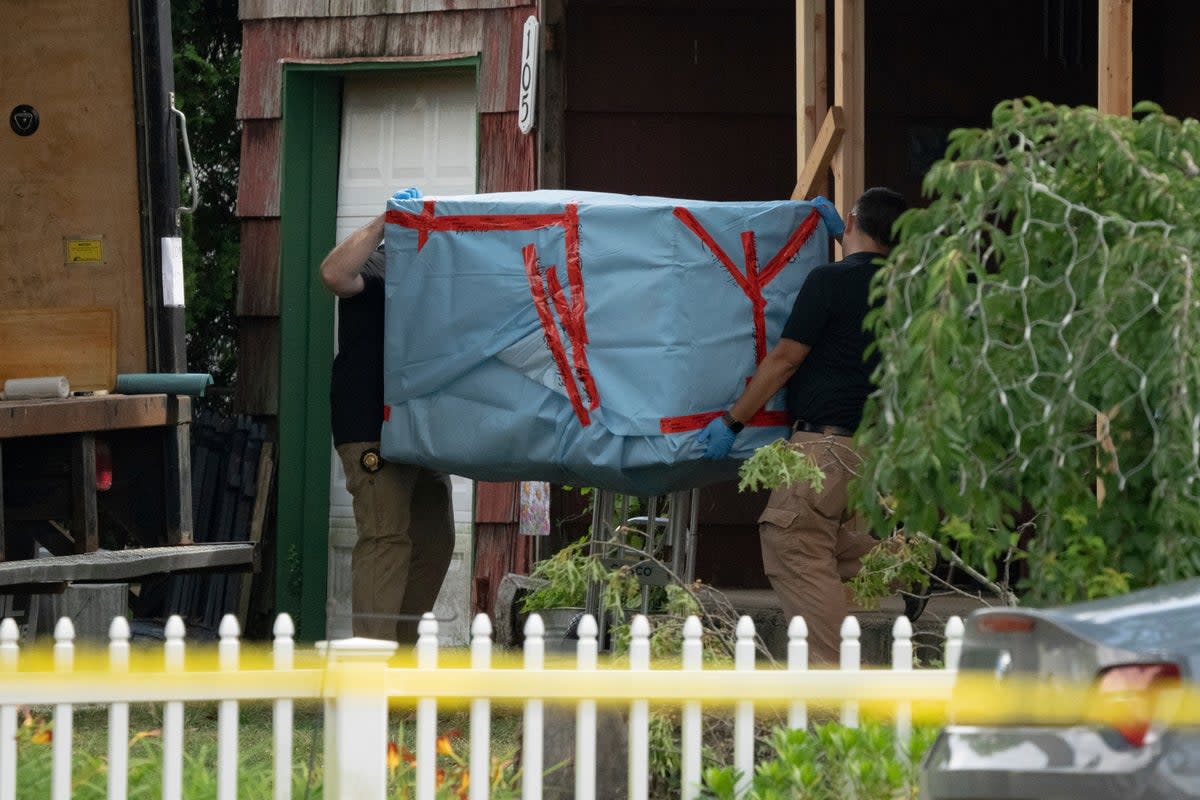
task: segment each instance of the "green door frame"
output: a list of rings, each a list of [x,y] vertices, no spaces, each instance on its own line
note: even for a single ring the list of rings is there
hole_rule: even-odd
[[[478,83],[479,56],[468,56],[436,61],[404,62],[385,61],[332,64],[285,64],[283,68],[282,111],[282,149],[280,183],[280,288],[279,463],[276,517],[275,591],[276,611],[292,615],[299,639],[312,641],[325,636],[329,533],[330,420],[329,372],[334,350],[334,299],[319,281],[318,265],[335,243],[342,88],[345,75],[364,72],[472,70]]]

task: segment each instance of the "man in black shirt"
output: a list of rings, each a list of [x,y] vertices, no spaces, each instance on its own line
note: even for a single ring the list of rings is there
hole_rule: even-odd
[[[744,423],[786,384],[788,412],[794,424],[790,442],[815,461],[826,474],[820,491],[803,481],[774,490],[758,522],[765,570],[787,617],[802,616],[807,624],[811,656],[816,663],[838,661],[841,625],[848,608],[843,582],[858,573],[861,558],[877,543],[858,516],[849,509],[847,487],[861,460],[851,439],[861,420],[865,401],[874,388],[870,378],[879,356],[864,354],[874,337],[862,327],[869,308],[868,291],[880,256],[886,255],[894,243],[893,224],[906,207],[904,199],[891,189],[875,188],[867,190],[853,207],[845,224],[842,261],[816,268],[802,285],[780,340],[761,363],[747,387],[729,411],[713,421],[699,434],[708,458],[725,458]],[[829,226],[828,210],[822,213]]]
[[[404,642],[415,642],[418,616],[433,607],[453,554],[454,534],[450,481],[446,475],[416,466],[384,461],[379,454],[383,409],[385,263],[383,245],[384,215],[380,215],[338,244],[321,263],[321,278],[338,298],[338,352],[332,367],[331,402],[333,440],[346,474],[346,488],[352,496],[358,537],[352,556],[353,635]],[[416,189],[399,192],[396,197],[420,197]]]

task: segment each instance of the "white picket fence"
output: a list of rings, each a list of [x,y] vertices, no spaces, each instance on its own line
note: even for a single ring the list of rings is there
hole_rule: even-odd
[[[74,627],[65,617],[56,627],[52,670],[19,672],[18,628],[10,618],[0,622],[0,800],[16,800],[18,705],[53,705],[52,799],[70,798],[73,705],[102,704],[109,706],[108,798],[126,800],[130,703],[164,702],[162,798],[182,798],[185,702],[218,702],[218,800],[238,798],[239,702],[273,701],[274,799],[291,798],[293,703],[298,700],[324,700],[324,797],[375,800],[386,796],[389,698],[416,698],[416,799],[435,798],[438,700],[470,701],[470,800],[488,799],[492,701],[523,701],[523,742],[543,742],[544,703],[567,702],[576,707],[575,798],[595,800],[597,702],[628,703],[628,797],[645,800],[649,784],[649,702],[678,704],[681,709],[682,798],[698,798],[701,776],[701,708],[704,703],[734,707],[734,757],[745,787],[753,773],[755,703],[788,703],[790,726],[806,726],[808,702],[840,702],[842,723],[857,726],[860,700],[894,700],[898,742],[908,742],[911,702],[948,700],[961,648],[963,623],[955,616],[946,625],[945,668],[913,670],[912,626],[904,616],[894,621],[892,670],[862,670],[858,621],[850,615],[842,626],[840,670],[808,670],[807,628],[800,617],[791,622],[786,669],[756,669],[755,629],[749,616],[738,621],[734,669],[702,669],[701,623],[695,616],[686,620],[680,667],[651,666],[649,622],[641,616],[634,619],[627,669],[599,668],[596,621],[589,615],[581,621],[575,663],[569,668],[547,669],[543,622],[535,613],[526,623],[522,669],[492,667],[491,622],[482,614],[473,621],[469,668],[439,666],[437,623],[430,614],[420,623],[416,668],[389,667],[396,643],[357,638],[317,645],[323,657],[316,668],[296,667],[293,622],[281,614],[274,625],[273,669],[242,669],[237,619],[228,615],[221,624],[216,670],[185,670],[184,623],[176,616],[166,623],[162,671],[151,675],[130,670],[130,629],[123,617],[112,620],[107,672],[82,674],[75,669]],[[543,748],[525,746],[522,753],[522,798],[542,798]]]

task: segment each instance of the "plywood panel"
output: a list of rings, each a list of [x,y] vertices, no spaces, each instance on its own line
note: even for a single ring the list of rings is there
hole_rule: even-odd
[[[116,322],[113,309],[108,307],[74,308],[0,309],[0,384],[9,379],[54,376],[66,376],[73,391],[110,390],[115,383],[117,369],[116,348]]]
[[[0,107],[6,111],[23,102],[36,107],[42,125],[32,136],[18,137],[5,126],[0,135],[0,271],[0,309],[100,306],[114,309],[117,321],[116,362],[118,371],[138,372],[146,370],[143,279],[129,9],[128,0],[97,0],[93,2],[0,0]],[[64,238],[92,238],[103,242],[103,264],[67,264],[64,256]]]

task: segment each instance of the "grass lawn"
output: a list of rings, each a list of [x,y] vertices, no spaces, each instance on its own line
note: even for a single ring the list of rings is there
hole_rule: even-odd
[[[75,800],[101,800],[107,796],[108,708],[89,706],[75,708],[71,798]],[[273,790],[273,741],[271,707],[267,702],[241,705],[239,733],[239,797],[270,798]],[[185,705],[183,789],[187,799],[216,797],[217,773],[217,703],[194,703]],[[130,706],[129,798],[160,798],[162,775],[162,703]],[[294,712],[292,781],[294,798],[322,798],[323,705],[318,702],[296,703]],[[30,724],[22,726],[18,739],[18,798],[49,797],[51,789],[52,739],[51,708],[41,707],[31,710]],[[445,785],[438,797],[458,797],[465,769],[469,716],[464,710],[439,714],[439,769]],[[416,717],[410,708],[395,708],[390,716],[390,737],[396,745],[388,756],[391,771],[392,797],[409,797],[414,772],[411,760]],[[492,735],[493,764],[502,771],[494,796],[505,797],[508,785],[519,786],[512,760],[518,746],[521,723],[519,712],[493,710]]]

